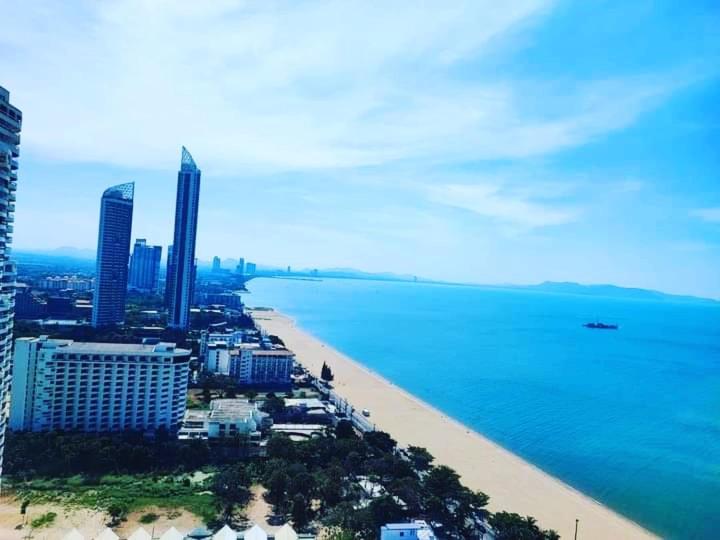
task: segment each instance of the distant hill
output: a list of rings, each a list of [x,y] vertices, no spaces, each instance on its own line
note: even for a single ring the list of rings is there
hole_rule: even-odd
[[[518,288],[556,293],[591,296],[599,296],[613,298],[648,300],[673,301],[700,303],[720,304],[720,301],[711,299],[692,296],[670,294],[652,290],[636,288],[629,288],[606,284],[589,285],[585,285],[573,282],[551,282],[547,281],[537,285],[519,286],[512,286],[512,288]]]
[[[87,249],[83,249],[72,247],[58,247],[60,248],[41,250],[43,249],[23,249],[19,248],[13,251],[18,255],[29,256],[29,255],[55,257],[85,260],[95,260],[96,256],[95,250]]]

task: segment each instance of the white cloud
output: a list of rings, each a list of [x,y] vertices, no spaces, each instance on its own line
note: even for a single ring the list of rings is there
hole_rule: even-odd
[[[431,187],[428,191],[429,198],[434,202],[466,210],[517,229],[526,230],[542,227],[566,224],[577,220],[581,212],[579,208],[538,201],[528,198],[526,194],[505,188],[500,184],[450,184]]]
[[[179,144],[187,144],[206,169],[230,171],[251,168],[268,170],[349,167],[408,159],[423,160],[492,159],[541,155],[576,145],[628,124],[671,87],[648,80],[595,81],[579,85],[544,85],[536,107],[527,107],[528,96],[539,88],[502,79],[457,74],[464,61],[481,59],[495,51],[494,44],[543,15],[553,3],[549,0],[521,0],[502,4],[491,0],[458,3],[372,2],[191,2],[125,0],[116,2],[23,3],[5,12],[7,33],[0,37],[0,67],[16,102],[25,110],[24,147],[53,159],[163,168],[175,166]]]
[[[692,216],[703,220],[708,222],[715,223],[720,223],[720,207],[716,207],[710,208],[695,209],[690,212]]]

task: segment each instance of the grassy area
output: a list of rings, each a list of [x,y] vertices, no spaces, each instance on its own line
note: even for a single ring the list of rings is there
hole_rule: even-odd
[[[34,529],[50,526],[55,520],[58,515],[54,512],[47,512],[39,517],[32,520],[31,523],[31,527]]]
[[[71,506],[77,506],[97,509],[105,511],[117,506],[128,512],[139,511],[151,506],[170,509],[182,508],[209,522],[217,516],[218,508],[215,497],[205,488],[205,482],[198,483],[191,480],[191,475],[169,476],[139,475],[107,475],[97,478],[75,476],[67,478],[37,479],[12,485],[19,497],[28,500],[33,504],[48,502]]]

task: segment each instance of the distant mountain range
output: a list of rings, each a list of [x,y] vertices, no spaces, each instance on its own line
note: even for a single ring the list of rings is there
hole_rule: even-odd
[[[519,289],[551,293],[628,299],[685,302],[712,304],[720,304],[720,300],[684,295],[671,294],[647,289],[622,287],[608,284],[587,285],[574,282],[557,282],[547,281],[539,284],[529,285],[504,284],[500,285],[484,285],[473,283],[464,283],[465,286],[483,286],[497,288]],[[77,266],[94,268],[95,250],[67,247],[61,247],[50,250],[13,250],[13,257],[18,263],[49,266],[54,262],[59,266]],[[408,274],[398,274],[390,272],[368,272],[350,268],[334,268],[318,269],[315,275],[313,269],[302,268],[293,271],[288,276],[308,276],[322,278],[333,278],[434,283],[452,285],[460,285],[456,283],[427,279]],[[282,277],[286,269],[258,264],[257,269],[259,273],[275,273],[277,277]],[[233,271],[237,263],[236,259],[225,259],[222,266]],[[199,261],[198,266],[203,269],[208,269],[212,263],[205,261]]]
[[[52,257],[59,257],[83,260],[95,260],[96,256],[96,251],[91,249],[84,249],[72,247],[59,247],[59,248],[43,250],[42,249],[34,250],[26,250],[20,249],[14,250],[14,253],[19,256],[27,256],[38,255]]]
[[[535,285],[511,285],[507,288],[525,289],[552,293],[607,297],[612,298],[687,302],[720,304],[718,300],[685,295],[675,295],[647,289],[622,287],[608,284],[586,285],[573,282],[553,282],[548,281]]]

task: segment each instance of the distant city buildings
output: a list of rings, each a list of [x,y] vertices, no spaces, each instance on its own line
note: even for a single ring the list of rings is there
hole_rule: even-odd
[[[90,278],[84,278],[76,276],[48,276],[37,281],[37,289],[50,290],[70,290],[82,292],[83,291],[91,291],[94,287],[94,279]]]
[[[281,346],[273,346],[268,340],[263,339],[258,343],[244,343],[246,333],[241,330],[230,333],[216,333],[202,332],[200,342],[200,354],[206,372],[230,376],[240,385],[251,386],[286,387],[292,383],[292,375],[295,362],[295,354]]]
[[[175,219],[175,227],[172,256],[168,268],[167,286],[169,290],[169,303],[168,326],[174,328],[185,330],[189,327],[190,309],[193,296],[196,273],[196,266],[195,255],[199,197],[201,173],[187,149],[183,146],[182,151],[181,166],[178,176]]]
[[[214,256],[212,263],[212,270],[214,273],[218,273],[222,270],[221,261],[220,257],[216,256]]]
[[[97,253],[97,266],[93,302],[92,323],[95,328],[124,322],[124,316],[128,271],[128,264],[131,236],[134,190],[134,183],[126,183],[109,188],[102,194]]]
[[[169,309],[173,290],[170,285],[171,277],[174,273],[173,260],[173,247],[171,244],[167,249],[166,270],[164,292],[164,303],[165,307]]]
[[[136,239],[130,261],[128,288],[143,292],[157,293],[159,289],[159,279],[162,251],[162,247],[155,245],[148,245],[145,239]]]
[[[13,325],[15,286],[15,265],[9,260],[10,244],[12,239],[17,183],[17,176],[22,112],[10,103],[8,90],[0,86],[0,474],[2,474],[2,464],[5,440],[10,382],[10,374],[12,369]]]
[[[190,350],[179,349],[172,343],[142,344],[86,343],[40,337],[36,338],[19,338],[16,342],[12,383],[13,387],[10,420],[11,429],[22,431],[70,430],[89,432],[100,432],[130,430],[154,430],[162,427],[171,430],[178,429],[185,411],[190,357]]]
[[[255,275],[256,273],[256,264],[252,262],[247,262],[246,265],[245,273],[248,275]]]
[[[245,262],[244,258],[240,257],[238,263],[236,267],[236,273],[240,274],[244,274],[245,268]]]
[[[209,292],[200,292],[195,294],[194,300],[196,304],[202,306],[217,305],[221,305],[231,309],[242,311],[244,306],[241,295],[234,292],[223,292],[219,293]]]

